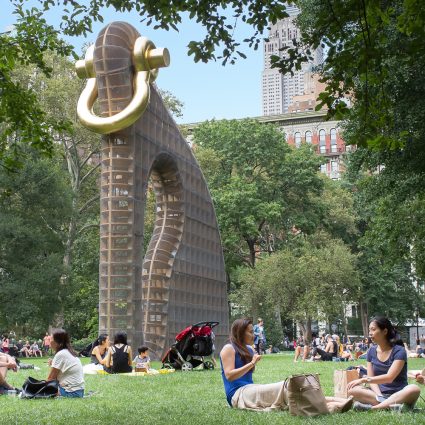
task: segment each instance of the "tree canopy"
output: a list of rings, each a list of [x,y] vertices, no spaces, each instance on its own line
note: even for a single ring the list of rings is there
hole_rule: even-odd
[[[283,135],[276,126],[259,123],[250,119],[205,122],[195,129],[193,137],[195,153],[206,176],[215,205],[219,224],[226,253],[228,266],[242,262],[254,267],[257,253],[261,244],[266,252],[272,252],[278,239],[295,227],[308,233],[314,231],[319,219],[320,211],[313,199],[321,194],[323,183],[317,171],[322,161],[307,144],[300,149],[294,149],[287,145]]]

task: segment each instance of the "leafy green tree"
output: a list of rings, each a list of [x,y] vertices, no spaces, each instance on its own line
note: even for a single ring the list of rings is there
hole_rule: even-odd
[[[423,314],[424,297],[423,292],[423,263],[421,259],[421,248],[423,241],[422,227],[423,219],[420,205],[422,197],[414,194],[418,189],[419,179],[409,170],[394,172],[394,168],[400,168],[401,164],[395,161],[388,167],[377,166],[384,154],[377,152],[372,155],[364,148],[349,156],[347,163],[347,181],[351,185],[354,198],[354,206],[358,219],[359,236],[355,248],[359,254],[359,262],[358,266],[362,283],[362,289],[359,300],[363,328],[366,333],[369,317],[378,314],[386,314],[399,324],[414,319],[417,313]],[[379,173],[370,173],[369,169],[380,169]]]
[[[321,45],[328,50],[323,64],[316,69],[327,88],[319,97],[321,104],[329,108],[328,116],[344,119],[344,139],[346,143],[355,145],[359,148],[349,159],[348,173],[352,175],[351,181],[359,220],[359,240],[353,248],[359,250],[364,300],[361,301],[363,326],[373,312],[382,311],[401,321],[413,316],[417,308],[411,297],[419,292],[411,286],[412,280],[423,279],[425,267],[424,256],[424,202],[425,126],[422,114],[425,96],[423,84],[425,65],[425,14],[422,1],[391,0],[383,2],[361,2],[354,0],[298,0],[302,11],[297,20],[303,38],[295,47],[287,50],[287,58],[273,58],[275,66],[289,73],[310,55],[312,49]],[[382,297],[381,288],[396,294],[392,303],[390,295],[386,306],[378,302]]]
[[[318,196],[322,192],[323,182],[317,173],[321,160],[307,144],[299,149],[293,149],[286,144],[284,136],[275,126],[258,123],[254,119],[206,122],[195,129],[193,137],[196,155],[206,176],[215,205],[229,269],[238,264],[245,263],[251,267],[255,267],[256,257],[261,249],[272,253],[275,241],[295,227],[308,233],[314,231],[319,221],[320,212],[315,210],[313,195]]]
[[[22,164],[22,156],[27,152],[26,145],[36,148],[43,154],[52,155],[54,146],[52,134],[68,127],[67,121],[61,118],[57,120],[50,119],[40,104],[37,96],[30,86],[24,85],[14,79],[14,73],[17,68],[25,65],[32,64],[47,76],[51,74],[51,69],[44,60],[44,53],[51,49],[63,56],[68,56],[72,51],[72,47],[67,45],[60,39],[59,32],[49,25],[43,17],[43,11],[35,9],[25,12],[22,1],[16,1],[15,6],[15,12],[18,17],[13,30],[0,34],[0,55],[2,59],[0,65],[0,115],[1,119],[0,132],[0,165],[9,169],[13,169]]]
[[[31,87],[47,117],[54,122],[64,118],[69,124],[67,128],[54,133],[53,137],[56,143],[54,154],[63,165],[72,196],[72,201],[64,244],[63,273],[60,283],[63,288],[61,292],[66,291],[65,287],[69,284],[71,273],[75,241],[88,230],[94,228],[98,231],[99,223],[99,189],[98,185],[100,161],[100,137],[84,128],[78,123],[75,112],[75,107],[83,85],[81,81],[74,75],[74,65],[69,59],[47,52],[44,56],[44,60],[51,70],[49,77],[39,72],[32,66],[22,67],[14,71],[14,78],[23,86]],[[65,302],[61,299],[59,311],[54,320],[55,326],[63,326]]]
[[[64,326],[76,340],[90,336],[94,339],[97,336],[98,330],[99,274],[99,231],[95,228],[91,228],[79,236],[76,240],[73,249],[73,255],[72,268],[70,272],[69,285],[64,289],[63,302],[64,306],[63,313]]]
[[[23,333],[41,332],[46,330],[53,316],[58,310],[59,284],[63,271],[63,262],[65,225],[71,210],[71,195],[62,169],[55,161],[37,158],[35,154],[28,153],[29,159],[18,173],[10,173],[1,168],[0,173],[0,262],[1,266],[0,277],[0,320],[3,327],[11,329],[18,326]]]
[[[261,313],[279,310],[281,316],[295,319],[305,335],[310,336],[312,320],[327,320],[331,317],[340,316],[346,302],[356,299],[359,286],[359,279],[356,269],[356,258],[342,241],[334,239],[323,233],[319,233],[308,237],[300,236],[296,247],[286,248],[271,255],[263,257],[258,262],[255,270],[244,268],[239,271],[240,288],[232,296],[233,301],[236,305],[245,307],[245,314],[258,313],[258,304],[261,304]]]

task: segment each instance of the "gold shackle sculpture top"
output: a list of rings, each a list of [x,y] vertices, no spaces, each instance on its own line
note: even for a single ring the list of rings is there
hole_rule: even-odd
[[[87,51],[84,60],[80,60],[76,62],[76,73],[80,79],[88,78],[86,86],[80,96],[77,106],[77,114],[80,121],[84,126],[93,131],[102,134],[109,134],[123,129],[133,124],[144,112],[149,102],[150,90],[150,85],[157,77],[159,68],[169,66],[170,60],[168,49],[164,48],[156,48],[153,42],[145,37],[140,37],[136,39],[133,50],[132,59],[135,70],[134,83],[133,81],[134,94],[132,99],[125,109],[114,115],[109,117],[100,117],[94,114],[93,110],[93,106],[98,96],[98,90],[93,60],[94,48],[93,44]]]

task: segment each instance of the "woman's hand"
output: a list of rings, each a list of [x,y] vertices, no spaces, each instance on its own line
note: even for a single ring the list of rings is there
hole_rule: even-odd
[[[49,367],[50,366],[52,365],[52,360],[50,357],[47,362]]]
[[[352,381],[348,383],[347,388],[347,390],[350,390],[356,386],[360,385],[364,382],[362,378],[361,379],[357,379]]]
[[[262,356],[256,353],[253,356],[252,360],[251,361],[254,365],[259,361],[261,360]]]
[[[415,380],[419,383],[424,384],[425,382],[425,377],[421,374],[416,374]]]
[[[15,371],[16,371],[17,367],[17,365],[15,361],[12,357],[8,357],[7,365],[7,369],[11,369]]]

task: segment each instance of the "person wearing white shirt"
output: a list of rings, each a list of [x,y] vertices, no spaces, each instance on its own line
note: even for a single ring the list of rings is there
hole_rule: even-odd
[[[82,365],[70,343],[70,338],[67,332],[62,329],[56,329],[52,334],[51,346],[52,350],[56,353],[53,359],[48,361],[51,368],[47,381],[58,380],[59,384],[59,396],[76,398],[84,396],[84,382],[83,369]]]

